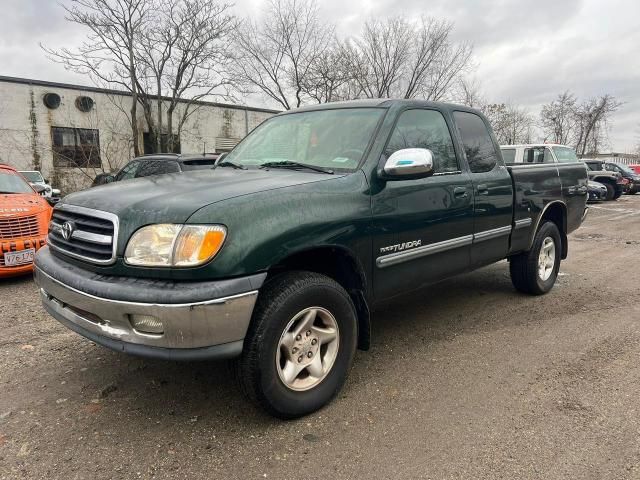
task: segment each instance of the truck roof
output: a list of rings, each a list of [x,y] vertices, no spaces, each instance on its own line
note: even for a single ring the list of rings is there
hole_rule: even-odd
[[[476,109],[462,105],[443,102],[437,102],[415,99],[393,99],[383,98],[381,99],[364,99],[334,102],[301,107],[296,109],[282,112],[277,115],[281,115],[307,111],[324,110],[346,108],[390,108],[395,106],[422,107],[428,107],[437,108],[443,110],[450,110],[467,111],[481,113]]]
[[[518,144],[500,145],[500,148],[512,148],[523,147],[527,148],[542,147],[562,147],[569,148],[573,149],[574,148],[567,145],[552,143],[532,143],[530,144]]]

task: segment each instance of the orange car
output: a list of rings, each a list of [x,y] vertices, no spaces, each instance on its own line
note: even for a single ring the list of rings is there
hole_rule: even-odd
[[[14,168],[0,164],[0,278],[28,273],[32,271],[35,252],[45,244],[52,208],[44,198],[40,196]]]

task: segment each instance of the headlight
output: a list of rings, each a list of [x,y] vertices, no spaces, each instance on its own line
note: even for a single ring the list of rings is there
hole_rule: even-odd
[[[222,246],[226,237],[226,227],[219,225],[192,225],[158,224],[144,227],[135,232],[128,243],[125,252],[125,260],[127,264],[142,266],[167,266],[190,267],[206,263],[216,255]]]

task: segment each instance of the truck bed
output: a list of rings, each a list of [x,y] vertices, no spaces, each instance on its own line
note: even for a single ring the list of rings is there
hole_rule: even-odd
[[[566,224],[566,232],[569,233],[578,228],[586,212],[584,197],[587,195],[587,171],[583,163],[557,163],[552,164],[525,164],[511,165],[507,167],[512,179],[514,193],[513,218],[513,230],[510,243],[509,255],[529,249],[541,217],[552,204],[559,204],[564,212],[564,220]],[[565,251],[562,256],[567,256]]]

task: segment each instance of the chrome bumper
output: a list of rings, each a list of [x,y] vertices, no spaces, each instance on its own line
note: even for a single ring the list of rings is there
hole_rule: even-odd
[[[85,293],[62,283],[36,267],[34,274],[45,309],[55,318],[67,327],[96,342],[109,348],[143,356],[185,360],[230,357],[240,354],[243,340],[247,330],[258,294],[257,290],[203,302],[174,304],[142,303],[106,299]],[[152,334],[139,332],[131,325],[130,314],[151,315],[163,323],[163,334]]]

